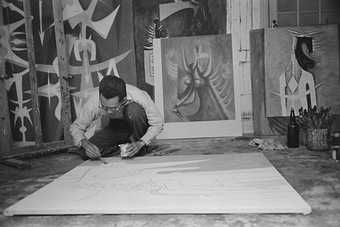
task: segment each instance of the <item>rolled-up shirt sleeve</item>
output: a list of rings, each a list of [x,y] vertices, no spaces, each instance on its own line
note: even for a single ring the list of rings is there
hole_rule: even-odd
[[[163,128],[164,122],[163,118],[160,112],[155,104],[149,95],[144,91],[140,90],[140,94],[135,97],[134,98],[134,102],[135,101],[141,105],[144,109],[145,110],[148,121],[149,127],[144,135],[141,139],[142,140],[146,143],[146,145],[150,144],[153,139],[158,135],[159,135]]]
[[[80,146],[80,144],[81,140],[86,138],[85,133],[87,129],[96,118],[98,113],[95,108],[88,108],[84,110],[83,110],[74,122],[71,124],[70,129],[71,136],[73,137],[73,141],[74,145],[79,146]]]

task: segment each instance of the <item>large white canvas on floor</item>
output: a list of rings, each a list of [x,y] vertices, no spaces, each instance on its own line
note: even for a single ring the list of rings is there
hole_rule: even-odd
[[[177,138],[211,137],[228,136],[238,136],[242,135],[241,117],[239,105],[239,90],[238,79],[234,77],[233,71],[232,42],[230,34],[186,37],[181,37],[162,39],[155,39],[153,48],[155,80],[155,101],[161,112],[165,121],[164,131],[157,137],[166,139]]]
[[[109,164],[93,161],[86,162],[67,173],[4,211],[4,215],[45,215],[68,214],[149,214],[172,213],[299,213],[308,214],[312,209],[261,153],[245,153],[243,154],[204,155],[193,155],[150,157],[139,157],[132,160],[122,160],[118,158],[107,159]]]

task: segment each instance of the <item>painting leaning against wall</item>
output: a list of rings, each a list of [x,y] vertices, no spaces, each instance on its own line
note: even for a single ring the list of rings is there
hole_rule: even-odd
[[[164,113],[165,122],[211,121],[222,120],[231,120],[235,118],[234,89],[233,82],[232,59],[231,42],[227,42],[225,35],[215,35],[213,36],[201,36],[164,39],[162,43],[163,81]]]
[[[155,39],[153,56],[155,61],[155,102],[159,109],[165,120],[164,129],[158,137],[164,139],[210,137],[233,136],[240,136],[242,132],[239,91],[239,80],[233,76],[233,68],[232,43],[231,34],[215,35],[169,38],[165,39]]]
[[[270,29],[265,29],[265,83],[266,117],[289,116],[290,110],[293,108],[296,114],[301,107],[307,109],[315,105],[331,107],[333,112],[339,114],[340,112],[340,104],[339,47],[339,30],[337,25],[325,25],[327,26],[304,27],[293,27]]]

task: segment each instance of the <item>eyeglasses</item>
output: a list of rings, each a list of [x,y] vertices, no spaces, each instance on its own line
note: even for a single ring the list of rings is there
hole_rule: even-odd
[[[101,101],[100,100],[99,108],[106,112],[112,112],[116,111],[117,112],[128,103],[128,101],[125,97],[122,102],[121,102],[116,106],[107,106],[103,105]]]

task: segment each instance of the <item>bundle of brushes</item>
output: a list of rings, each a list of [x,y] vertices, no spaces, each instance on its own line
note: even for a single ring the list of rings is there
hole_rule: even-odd
[[[331,107],[326,107],[328,108],[314,106],[313,108],[309,108],[308,110],[301,108],[299,110],[299,116],[298,121],[301,127],[305,129],[330,129],[333,121],[334,119],[334,115],[330,113]]]

